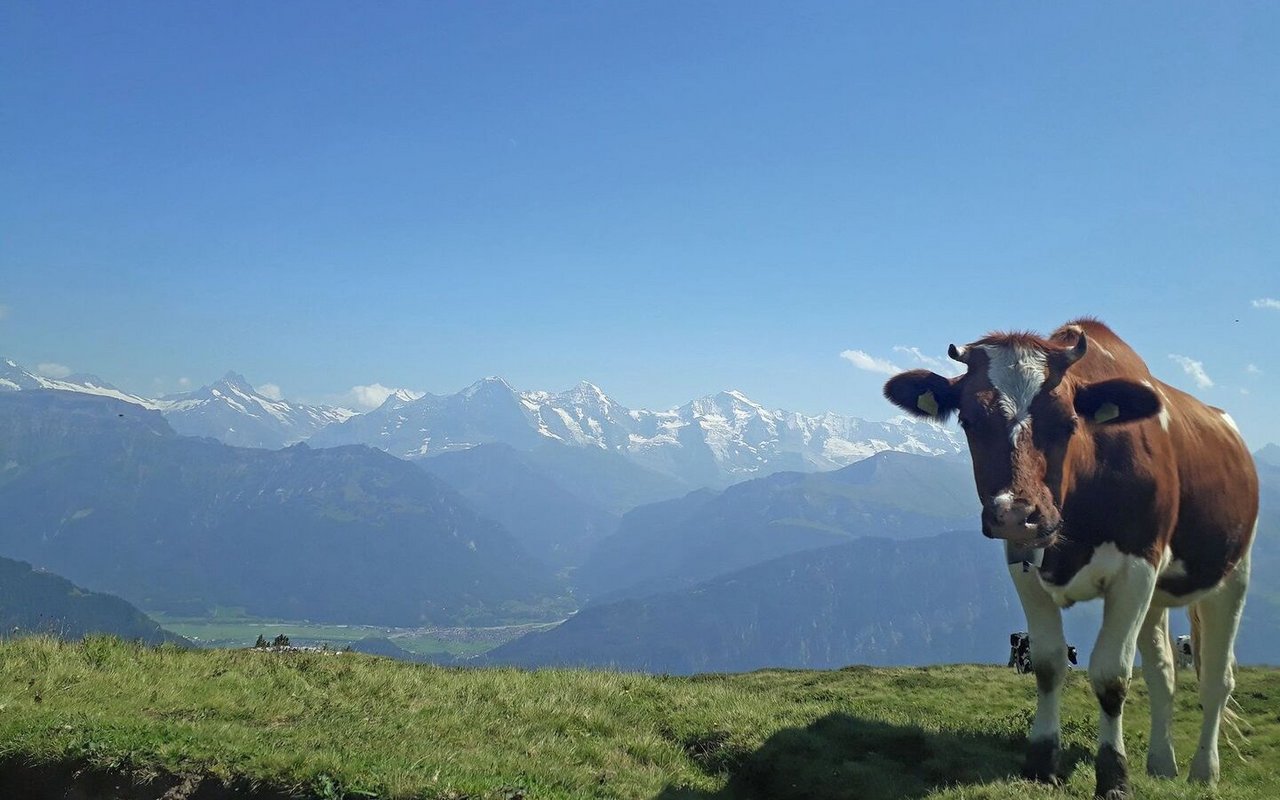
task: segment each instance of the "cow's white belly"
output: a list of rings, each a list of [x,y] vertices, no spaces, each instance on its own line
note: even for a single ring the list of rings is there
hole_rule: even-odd
[[[1089,562],[1083,567],[1064,585],[1048,584],[1040,574],[1040,584],[1059,607],[1066,608],[1074,603],[1095,599],[1103,594],[1116,577],[1127,570],[1136,568],[1150,570],[1155,569],[1142,557],[1123,554],[1114,543],[1105,543],[1094,549]]]

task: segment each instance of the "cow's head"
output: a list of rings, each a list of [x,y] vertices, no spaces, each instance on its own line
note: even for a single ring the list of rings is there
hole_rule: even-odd
[[[968,439],[978,494],[983,507],[982,526],[985,536],[1007,540],[1024,547],[1049,547],[1063,526],[1062,512],[1065,471],[1069,453],[1098,426],[1118,425],[1156,415],[1161,408],[1158,396],[1148,385],[1123,378],[1087,383],[1073,379],[1069,370],[1087,353],[1088,341],[1082,331],[1073,343],[1060,344],[1027,334],[994,334],[967,346],[949,348],[950,357],[968,366],[965,374],[952,379],[924,370],[907,371],[890,379],[883,390],[889,400],[913,415],[942,422],[956,413]]]

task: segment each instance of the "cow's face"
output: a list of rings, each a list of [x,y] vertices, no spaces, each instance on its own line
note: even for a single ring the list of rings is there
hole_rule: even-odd
[[[982,504],[982,530],[987,537],[1005,539],[1025,547],[1046,547],[1053,544],[1063,526],[1062,512],[1065,470],[1071,451],[1093,426],[1120,424],[1157,414],[1161,403],[1151,387],[1119,378],[1085,385],[1071,379],[1068,370],[1088,352],[1084,334],[1072,346],[1057,345],[1031,335],[994,335],[969,346],[950,348],[950,356],[968,366],[965,375],[950,379],[919,369],[895,376],[885,385],[885,397],[912,414],[941,421],[956,413],[968,439],[978,494]]]

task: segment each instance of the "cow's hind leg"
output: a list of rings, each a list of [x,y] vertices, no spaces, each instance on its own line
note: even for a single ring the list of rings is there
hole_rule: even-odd
[[[1149,691],[1151,708],[1151,732],[1147,763],[1147,774],[1159,777],[1176,777],[1177,770],[1172,737],[1173,703],[1176,674],[1168,627],[1168,609],[1154,606],[1149,609],[1138,636],[1137,646],[1142,658],[1144,678]]]
[[[1129,557],[1112,578],[1105,592],[1103,622],[1089,665],[1090,681],[1100,704],[1099,745],[1096,761],[1096,796],[1110,800],[1129,797],[1128,769],[1122,728],[1123,710],[1131,675],[1139,631],[1149,609],[1156,582],[1155,568],[1148,562],[1138,557]]]
[[[1008,566],[1026,616],[1030,643],[1030,655],[1036,680],[1038,697],[1023,773],[1029,779],[1044,782],[1057,782],[1057,764],[1060,746],[1060,691],[1067,671],[1067,650],[1063,631],[1061,611],[1041,585],[1034,571],[1025,569],[1020,560]]]
[[[1218,738],[1221,722],[1234,685],[1234,642],[1243,608],[1249,579],[1249,559],[1247,554],[1218,589],[1195,604],[1190,613],[1199,616],[1198,625],[1193,625],[1193,648],[1196,655],[1196,667],[1200,683],[1200,700],[1204,715],[1198,748],[1190,766],[1189,780],[1203,782],[1215,782],[1219,776]]]

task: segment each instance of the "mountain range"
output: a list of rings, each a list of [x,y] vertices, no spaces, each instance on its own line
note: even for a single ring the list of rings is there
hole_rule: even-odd
[[[410,460],[498,441],[525,450],[549,441],[573,447],[616,452],[639,466],[680,481],[687,488],[722,487],[742,480],[785,470],[812,471],[838,468],[886,449],[934,455],[964,452],[961,436],[939,425],[903,417],[877,423],[835,414],[813,416],[766,408],[733,390],[694,400],[673,410],[658,412],[625,408],[589,382],[560,393],[517,391],[500,378],[486,378],[453,395],[392,395],[381,407],[318,432],[310,442],[313,446],[364,443]]]
[[[213,440],[178,436],[160,412],[115,399],[58,391],[0,392],[0,553],[39,565],[94,590],[111,592],[148,609],[198,614],[219,606],[240,606],[258,616],[399,625],[462,624],[545,618],[560,609],[561,588],[546,565],[530,556],[503,527],[478,515],[450,488],[415,465],[363,446],[319,449],[298,445],[280,450],[237,448]]]
[[[777,476],[745,483],[724,492],[636,509],[628,515],[636,537],[653,536],[656,540],[625,554],[641,571],[629,577],[621,567],[626,558],[609,558],[615,569],[594,578],[597,585],[615,587],[557,627],[516,639],[485,655],[483,663],[528,666],[582,666],[680,673],[752,670],[770,667],[836,668],[852,664],[929,664],[943,662],[1002,662],[1008,654],[1008,633],[1025,629],[1025,619],[1005,566],[1002,547],[974,530],[976,514],[969,516],[963,530],[926,537],[862,536],[831,547],[802,550],[740,566],[734,545],[718,553],[706,546],[742,531],[748,552],[763,555],[749,527],[736,528],[732,519],[706,512],[717,504],[760,511],[767,517],[808,520],[857,518],[856,506],[835,507],[830,496],[838,486],[818,487],[812,492],[788,492],[774,483],[855,482],[866,478],[905,499],[915,496],[920,509],[948,515],[947,497],[953,497],[958,512],[966,503],[943,488],[960,476],[916,470],[910,456],[886,453],[837,472],[802,476]],[[1260,462],[1261,513],[1253,551],[1250,588],[1234,652],[1243,664],[1280,664],[1280,523],[1280,466]],[[1068,638],[1086,663],[1100,624],[1101,603],[1079,603],[1063,615]],[[1172,609],[1170,622],[1175,635],[1188,632],[1185,610]],[[653,562],[665,572],[662,580],[636,585]],[[597,562],[615,547],[610,539],[597,548]],[[589,587],[597,565],[589,561],[583,568]],[[889,521],[897,501],[880,504]],[[942,459],[913,459],[935,469]],[[834,526],[849,534],[854,525],[845,521]],[[674,558],[660,556],[670,547],[681,553]],[[677,520],[676,528],[664,528],[663,520]],[[735,488],[739,494],[731,504],[725,500]]]
[[[94,375],[80,373],[68,375],[62,378],[52,378],[27,370],[11,359],[0,358],[0,391],[43,390],[66,391],[114,398],[149,408],[156,408],[155,402],[121,390]]]
[[[613,453],[688,490],[708,486],[720,488],[742,480],[782,471],[817,471],[839,468],[886,449],[932,455],[961,453],[965,447],[960,433],[935,424],[902,416],[878,423],[832,413],[813,415],[766,408],[736,391],[720,392],[663,412],[626,408],[586,381],[565,392],[517,391],[500,378],[486,378],[448,396],[395,391],[378,407],[361,415],[344,408],[300,403],[267,396],[234,372],[199,390],[152,399],[131,395],[88,375],[56,380],[38,375],[6,359],[0,372],[0,389],[50,389],[106,395],[160,411],[179,434],[211,437],[230,445],[273,449],[304,441],[316,448],[362,443],[405,459],[417,459],[498,442],[526,452],[548,444]]]
[[[356,413],[345,408],[297,403],[269,397],[254,388],[240,375],[230,372],[214,383],[192,391],[150,399],[126,392],[93,375],[72,374],[62,378],[51,378],[26,369],[10,359],[0,359],[0,391],[49,390],[73,392],[113,398],[161,412],[177,432],[183,435],[209,437],[234,446],[276,449],[307,439],[324,426],[347,420]]]
[[[1008,633],[1024,628],[1021,609],[998,547],[975,532],[958,532],[900,541],[872,536],[758,563],[683,589],[589,606],[561,625],[546,632],[532,633],[497,648],[485,657],[485,663],[526,666],[584,666],[673,673],[744,671],[767,667],[830,669],[854,664],[903,665],[936,663],[943,652],[947,661],[999,663],[1008,653]],[[1072,642],[1086,634],[1072,629]]]
[[[933,535],[943,530],[972,526],[980,510],[972,486],[971,471],[962,460],[883,452],[838,470],[814,473],[784,472],[739,483],[720,491],[705,489],[674,500],[638,507],[623,516],[615,534],[601,541],[575,576],[575,582],[590,598],[631,596],[689,586],[706,579],[793,552],[824,547],[868,536],[907,539]]]
[[[353,411],[339,407],[303,404],[267,397],[253,387],[240,374],[229,372],[216,382],[190,392],[166,396],[153,402],[177,433],[184,435],[210,437],[232,446],[275,449],[306,440],[328,425],[345,421],[355,415]]]

